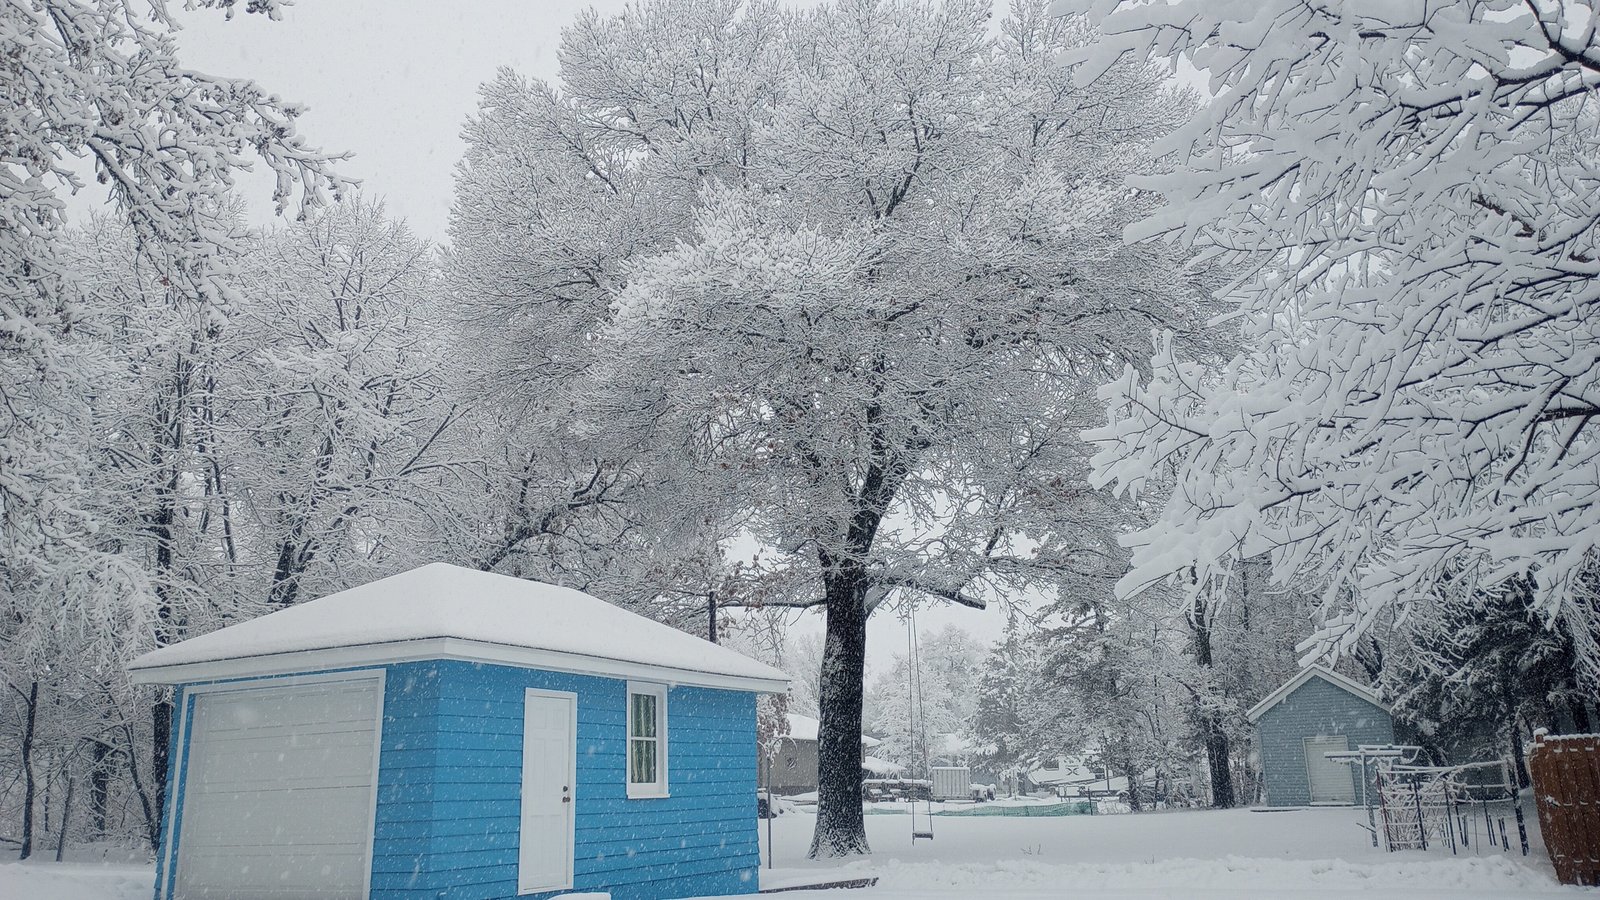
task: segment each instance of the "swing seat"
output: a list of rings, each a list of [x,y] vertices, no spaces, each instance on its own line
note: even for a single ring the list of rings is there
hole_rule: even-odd
[[[913,840],[922,839],[927,839],[932,840],[935,834],[931,831],[913,831],[912,835]]]

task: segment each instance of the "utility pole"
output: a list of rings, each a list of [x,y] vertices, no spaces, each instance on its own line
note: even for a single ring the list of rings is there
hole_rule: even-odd
[[[709,635],[708,639],[714,644],[718,642],[717,629],[717,611],[716,592],[713,588],[708,594],[708,607]]]

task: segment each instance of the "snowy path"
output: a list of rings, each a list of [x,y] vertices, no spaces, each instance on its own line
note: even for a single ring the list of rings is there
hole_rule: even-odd
[[[1449,856],[1448,852],[1385,854],[1371,847],[1356,823],[1360,814],[1350,809],[1317,809],[1288,812],[1198,811],[1119,816],[1043,818],[937,818],[935,841],[910,845],[908,818],[900,815],[870,815],[866,823],[876,854],[863,861],[820,863],[804,860],[815,818],[805,814],[789,814],[773,822],[778,868],[761,870],[764,889],[872,876],[881,878],[876,888],[847,891],[799,891],[774,895],[782,900],[897,900],[975,898],[986,900],[1184,900],[1274,900],[1506,900],[1510,898],[1600,898],[1600,893],[1556,885],[1536,831],[1532,855]],[[153,873],[148,865],[0,863],[0,900],[148,900]]]

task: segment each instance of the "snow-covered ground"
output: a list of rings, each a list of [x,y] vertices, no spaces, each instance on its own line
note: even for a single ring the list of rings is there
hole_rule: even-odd
[[[142,859],[148,855],[110,848],[98,848],[93,851],[79,849],[71,861],[60,863],[36,860],[23,863],[14,862],[16,849],[9,846],[0,851],[0,900],[149,900],[153,891],[153,866]],[[53,847],[44,854],[47,859],[53,857]]]
[[[1135,815],[1028,818],[936,816],[934,841],[911,842],[908,816],[872,815],[865,820],[874,853],[869,859],[840,863],[805,860],[815,818],[803,813],[783,816],[772,822],[777,868],[761,873],[764,889],[878,876],[878,886],[856,891],[798,891],[781,895],[790,900],[895,900],[981,897],[996,900],[1040,900],[1071,895],[1074,899],[1237,898],[1241,900],[1349,898],[1472,898],[1570,897],[1584,892],[1557,885],[1530,815],[1532,854],[1450,855],[1448,851],[1387,854],[1370,846],[1360,810],[1322,808],[1287,811],[1173,811]]]
[[[1531,856],[1497,854],[1450,856],[1448,852],[1386,854],[1373,848],[1358,824],[1360,812],[1348,809],[1308,809],[1282,812],[1228,811],[1180,811],[1118,816],[1078,816],[1049,818],[939,817],[934,820],[935,840],[911,843],[909,817],[883,814],[866,818],[873,857],[845,862],[815,862],[804,859],[815,817],[804,813],[789,813],[772,822],[777,868],[761,870],[763,889],[878,876],[876,887],[850,891],[798,891],[781,895],[788,900],[894,900],[976,898],[995,900],[1041,900],[1071,895],[1076,900],[1168,900],[1208,898],[1327,900],[1334,898],[1444,900],[1600,896],[1556,884],[1535,829]],[[0,900],[147,900],[152,889],[151,867],[123,862],[18,863],[0,863]],[[766,851],[766,823],[762,823],[762,848]]]

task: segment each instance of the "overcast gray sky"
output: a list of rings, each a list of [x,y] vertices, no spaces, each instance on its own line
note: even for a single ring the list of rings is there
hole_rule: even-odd
[[[624,0],[470,0],[453,3],[418,0],[302,0],[287,8],[279,22],[241,13],[228,22],[215,9],[181,13],[180,58],[188,66],[208,74],[250,78],[278,95],[307,107],[299,127],[314,146],[355,154],[341,170],[363,181],[363,194],[386,200],[390,213],[405,218],[420,235],[437,241],[445,238],[455,164],[462,154],[461,124],[477,108],[477,87],[505,65],[527,75],[553,79],[559,74],[556,53],[560,32],[584,8],[620,11]],[[241,186],[263,222],[270,214],[270,181],[260,174]]]
[[[557,79],[559,32],[585,8],[620,12],[625,0],[471,0],[456,3],[416,0],[299,0],[277,21],[242,13],[229,22],[213,9],[181,13],[180,57],[187,66],[213,75],[250,78],[278,95],[307,107],[299,128],[315,147],[354,154],[341,171],[363,181],[363,195],[383,199],[391,215],[405,218],[422,238],[445,241],[455,166],[462,153],[461,124],[477,107],[477,88],[503,65],[530,77]],[[934,630],[956,622],[984,642],[998,638],[1004,627],[1004,614],[944,606],[918,612],[919,627]],[[892,652],[905,652],[905,625],[886,613],[869,624],[869,666],[887,666]],[[259,172],[239,185],[259,223],[271,219],[271,179]],[[820,615],[807,614],[798,627],[820,630]]]

